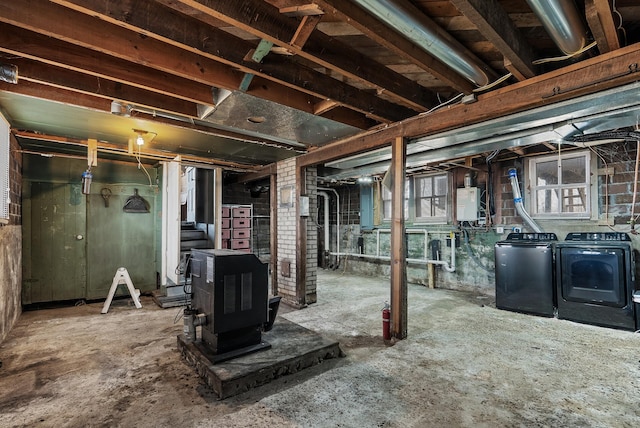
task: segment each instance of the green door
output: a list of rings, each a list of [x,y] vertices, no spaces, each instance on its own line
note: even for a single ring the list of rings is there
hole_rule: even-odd
[[[86,195],[87,205],[87,247],[88,261],[87,299],[99,299],[106,298],[117,270],[120,266],[126,268],[135,288],[144,291],[156,290],[156,229],[158,222],[158,216],[156,210],[157,188],[143,185],[126,184],[118,185],[93,183],[90,195]],[[128,198],[134,195],[136,189],[149,207],[149,213],[132,213],[122,210]],[[128,294],[124,284],[118,291]],[[100,195],[109,195],[107,200]]]
[[[23,247],[24,256],[23,287],[23,304],[78,299],[84,299],[86,292],[86,240],[85,234],[86,203],[79,184],[40,182],[25,182],[23,193],[24,230]]]

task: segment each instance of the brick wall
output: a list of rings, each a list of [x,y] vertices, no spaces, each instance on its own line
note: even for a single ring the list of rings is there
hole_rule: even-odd
[[[306,303],[309,304],[317,302],[317,264],[318,242],[318,230],[314,216],[317,211],[318,202],[317,191],[317,168],[306,168],[306,189],[305,193],[309,198],[309,211],[310,215],[306,218],[307,236],[306,278]]]
[[[297,202],[295,196],[297,194],[296,181],[296,164],[295,157],[287,160],[279,162],[277,166],[277,180],[278,184],[277,195],[277,214],[278,212],[277,225],[278,236],[277,243],[278,259],[274,266],[277,270],[278,294],[288,303],[295,305],[300,304],[299,300],[296,295],[296,276],[297,272],[296,265],[297,222],[296,209]],[[287,205],[282,199],[284,189],[290,189],[291,199]],[[287,265],[289,268],[287,272]]]

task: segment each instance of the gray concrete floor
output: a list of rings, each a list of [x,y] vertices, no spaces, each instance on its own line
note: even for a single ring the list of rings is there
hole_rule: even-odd
[[[388,280],[344,276],[337,272],[319,272],[318,303],[299,311],[285,309],[278,315],[339,341],[347,357],[329,361],[227,400],[219,401],[177,353],[176,336],[182,329],[179,308],[159,309],[150,298],[143,298],[143,309],[136,309],[125,300],[115,302],[107,315],[100,314],[102,303],[24,313],[19,322],[0,347],[0,426],[77,427],[176,427],[334,427],[551,426],[640,427],[640,334],[496,310],[490,297],[409,285],[409,338],[387,347],[381,338],[381,309],[390,292]]]

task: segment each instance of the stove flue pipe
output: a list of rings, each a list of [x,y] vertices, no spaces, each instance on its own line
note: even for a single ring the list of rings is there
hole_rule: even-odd
[[[513,192],[515,206],[518,213],[532,230],[537,233],[542,233],[542,230],[537,224],[530,216],[524,207],[517,176],[517,170],[514,168],[510,168],[508,172]]]

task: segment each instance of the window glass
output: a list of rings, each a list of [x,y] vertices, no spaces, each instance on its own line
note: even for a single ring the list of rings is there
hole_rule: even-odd
[[[415,202],[415,216],[416,220],[447,220],[448,211],[447,206],[449,182],[447,173],[435,175],[414,177],[414,185],[416,189]]]
[[[553,217],[561,216],[574,217],[588,217],[590,210],[590,193],[589,178],[590,152],[577,153],[572,153],[559,157],[555,155],[550,157],[532,158],[529,163],[531,174],[530,183],[534,183],[531,190],[533,215],[542,217],[546,216]]]

